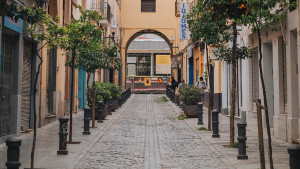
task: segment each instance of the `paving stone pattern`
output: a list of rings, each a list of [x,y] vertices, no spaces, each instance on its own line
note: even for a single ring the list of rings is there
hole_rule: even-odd
[[[133,100],[126,110],[115,120],[111,126],[105,133],[92,147],[82,159],[78,163],[75,168],[81,169],[82,168],[162,168],[233,168],[223,162],[220,156],[214,153],[206,143],[197,135],[196,131],[189,127],[186,122],[177,119],[178,114],[173,111],[172,107],[167,104],[158,101],[163,95],[134,95]]]

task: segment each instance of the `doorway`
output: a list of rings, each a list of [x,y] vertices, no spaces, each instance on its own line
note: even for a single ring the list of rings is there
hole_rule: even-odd
[[[2,53],[1,59],[0,80],[0,101],[1,99],[0,106],[0,136],[7,135],[11,133],[11,105],[12,85],[12,59],[15,53],[14,46],[15,45],[14,38],[8,35],[3,34],[2,45],[2,49],[1,53]]]

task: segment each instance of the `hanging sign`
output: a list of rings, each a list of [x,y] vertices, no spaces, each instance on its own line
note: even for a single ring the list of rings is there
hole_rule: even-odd
[[[167,82],[167,77],[163,76],[165,77],[162,77],[163,82]]]
[[[145,86],[151,86],[151,79],[149,78],[145,78]]]
[[[180,13],[180,34],[181,40],[185,40],[187,39],[186,35],[187,36],[186,34],[187,30],[186,31],[187,27],[187,21],[185,17],[187,12],[187,6],[186,2],[182,2],[181,4]]]
[[[16,23],[12,18],[8,17],[4,17],[4,26],[13,30],[19,33],[22,33],[23,20],[22,19],[18,19],[18,20]]]

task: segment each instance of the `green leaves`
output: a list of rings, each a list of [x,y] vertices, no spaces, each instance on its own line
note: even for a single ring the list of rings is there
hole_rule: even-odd
[[[233,58],[232,55],[232,48],[227,48],[223,46],[222,46],[217,49],[218,50],[213,51],[214,55],[219,59],[224,61],[228,63],[232,63],[234,59],[235,60],[240,59],[251,58],[252,56],[252,50],[244,46],[239,48],[237,48],[236,58]]]
[[[197,105],[201,100],[201,98],[202,90],[199,88],[192,86],[188,87],[186,86],[184,87],[179,89],[179,100],[185,104],[186,105]]]

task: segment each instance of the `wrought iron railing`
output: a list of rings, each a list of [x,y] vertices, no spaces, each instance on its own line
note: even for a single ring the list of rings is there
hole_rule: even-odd
[[[103,16],[103,18],[108,20],[110,23],[111,19],[111,8],[109,4],[109,3],[104,0],[94,0],[92,1],[91,10],[98,10],[102,12]]]

